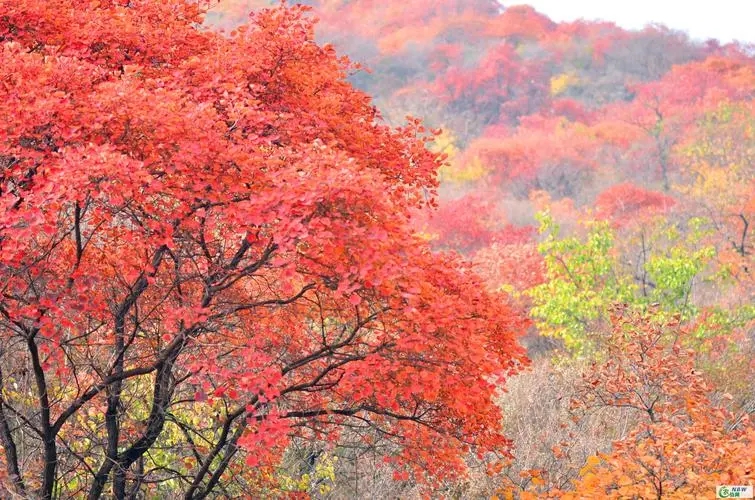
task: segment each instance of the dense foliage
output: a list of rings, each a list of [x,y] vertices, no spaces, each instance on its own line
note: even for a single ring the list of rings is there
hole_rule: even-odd
[[[501,414],[493,399],[498,384],[524,360],[514,339],[522,321],[455,257],[433,253],[409,228],[410,211],[432,205],[437,163],[425,146],[425,130],[415,121],[400,129],[383,125],[368,98],[343,80],[350,64],[312,41],[312,25],[299,8],[278,8],[257,13],[249,25],[229,38],[200,28],[201,11],[189,1],[85,2],[0,2],[1,63],[0,202],[0,429],[4,487],[18,494],[50,498],[148,495],[202,498],[212,494],[247,495],[277,486],[275,469],[292,439],[326,438],[335,444],[378,449],[399,476],[425,482],[463,474],[467,452],[505,454],[508,443],[501,433]]]

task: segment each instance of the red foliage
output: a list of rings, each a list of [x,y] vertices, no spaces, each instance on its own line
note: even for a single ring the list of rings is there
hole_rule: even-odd
[[[599,195],[595,203],[598,216],[609,219],[617,224],[621,225],[642,215],[651,214],[666,211],[675,204],[675,200],[671,197],[662,193],[648,190],[631,183],[622,183],[610,187]]]
[[[493,20],[487,28],[488,35],[495,37],[501,37],[514,40],[529,39],[542,39],[555,29],[557,25],[553,21],[530,6],[526,5],[513,5],[504,9],[503,13]]]
[[[567,98],[560,98],[558,99],[554,99],[550,104],[550,109],[544,110],[544,114],[552,116],[561,116],[572,122],[587,122],[591,116],[590,114],[583,104],[576,100]]]
[[[429,230],[437,236],[437,245],[444,248],[451,248],[466,253],[470,253],[496,242],[503,244],[521,244],[529,241],[534,234],[534,228],[528,226],[524,227],[519,227],[506,223],[502,212],[496,207],[496,203],[477,194],[463,196],[456,199],[442,202],[438,210],[429,217],[427,221]]]
[[[460,475],[469,451],[506,453],[508,442],[500,433],[501,413],[494,400],[496,385],[525,361],[515,339],[524,323],[455,257],[435,254],[412,234],[410,212],[432,204],[438,162],[425,147],[427,131],[415,119],[402,128],[384,126],[368,97],[344,81],[352,66],[313,40],[313,26],[300,7],[282,7],[254,14],[252,23],[227,36],[200,29],[202,14],[196,3],[182,0],[114,2],[0,0],[0,116],[0,348],[2,408],[11,408],[23,430],[1,433],[4,463],[17,494],[48,498],[54,494],[99,497],[107,486],[118,499],[131,489],[173,481],[190,497],[212,495],[213,489],[233,475],[251,485],[266,481],[292,437],[338,439],[342,429],[393,442],[387,448],[396,468],[424,482]],[[140,468],[155,447],[171,455],[171,467]],[[27,381],[31,372],[35,382],[11,392],[8,380]],[[8,428],[7,412],[0,412],[0,431]]]
[[[480,160],[491,172],[492,180],[504,189],[518,188],[517,196],[526,197],[530,190],[543,189],[559,197],[573,197],[598,167],[603,141],[596,130],[583,123],[569,121],[562,117],[546,117],[539,114],[521,118],[521,125],[512,133],[503,127],[495,126],[487,128],[481,137],[472,141],[466,153],[467,158]]]
[[[498,289],[504,287],[509,290],[520,292],[542,283],[545,281],[545,269],[543,256],[538,252],[536,243],[524,242],[501,243],[495,242],[490,246],[477,252],[474,257],[475,268],[491,289]]]
[[[465,104],[484,111],[497,121],[505,122],[536,108],[545,94],[542,67],[537,63],[522,61],[516,52],[514,46],[508,43],[501,43],[489,49],[476,65],[471,68],[452,67],[437,79],[434,85],[437,93],[449,103]],[[497,111],[496,116],[491,115]]]

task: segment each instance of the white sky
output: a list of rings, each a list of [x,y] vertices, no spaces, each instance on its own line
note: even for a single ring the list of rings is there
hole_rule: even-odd
[[[712,37],[726,43],[735,40],[747,43],[755,43],[755,0],[565,0],[520,0],[510,1],[502,0],[503,5],[529,4],[555,21],[571,21],[582,18],[588,20],[598,19],[613,22],[626,29],[640,29],[649,23],[657,22],[676,30],[685,31],[693,38],[704,40]]]

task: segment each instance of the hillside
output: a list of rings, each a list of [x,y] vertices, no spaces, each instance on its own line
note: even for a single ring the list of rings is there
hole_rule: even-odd
[[[367,69],[353,73],[350,80],[370,94],[388,122],[400,124],[406,115],[420,116],[429,127],[442,129],[434,148],[448,155],[448,164],[441,172],[443,200],[453,200],[467,194],[496,212],[477,219],[505,219],[519,226],[531,224],[538,208],[532,199],[573,202],[576,207],[594,206],[605,192],[638,197],[636,188],[653,192],[645,196],[689,199],[683,189],[701,181],[700,162],[689,157],[695,144],[728,138],[713,138],[701,123],[726,119],[747,122],[753,95],[753,61],[746,48],[732,44],[722,46],[712,39],[702,44],[662,26],[650,26],[639,32],[627,32],[610,23],[579,22],[558,24],[527,6],[500,7],[494,0],[471,2],[433,2],[409,1],[391,5],[383,2],[309,2],[318,21],[317,36]],[[263,2],[223,1],[209,14],[209,23],[230,29],[244,18],[243,12]],[[746,163],[752,152],[747,141],[740,141],[739,163]],[[739,171],[728,181],[747,178],[749,172]],[[733,123],[717,134],[735,133]],[[747,195],[741,193],[740,208],[745,208]],[[634,186],[624,191],[615,186]]]

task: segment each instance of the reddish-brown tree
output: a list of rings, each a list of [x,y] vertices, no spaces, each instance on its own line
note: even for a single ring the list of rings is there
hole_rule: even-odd
[[[717,485],[736,484],[752,484],[755,467],[755,429],[747,409],[731,410],[732,395],[717,392],[697,365],[698,354],[684,344],[693,341],[692,328],[681,326],[674,319],[662,320],[654,308],[645,313],[632,312],[625,306],[616,306],[612,314],[612,327],[604,338],[606,350],[603,360],[594,362],[585,372],[581,382],[575,385],[570,408],[575,421],[598,412],[622,414],[621,420],[632,423],[634,427],[612,445],[612,450],[589,457],[575,479],[564,485],[563,477],[540,470],[523,471],[526,491],[508,479],[500,492],[509,497],[516,491],[523,499],[546,498],[582,499],[615,498],[701,498],[713,495]],[[553,450],[555,457],[568,460],[570,443],[566,442]],[[744,371],[749,369],[746,361],[740,365]]]
[[[638,215],[652,214],[665,211],[674,205],[675,200],[671,197],[662,193],[644,189],[631,183],[621,183],[610,187],[601,193],[596,200],[596,207],[598,215],[613,221],[616,225],[621,225],[636,219]]]
[[[570,494],[566,498],[697,498],[712,494],[718,484],[751,484],[753,478],[755,431],[746,412],[738,415],[728,411],[727,404],[730,394],[716,395],[714,389],[695,365],[696,353],[683,345],[690,338],[690,330],[670,322],[660,322],[651,316],[631,313],[618,309],[612,319],[614,329],[607,340],[609,360],[602,364],[596,364],[594,372],[587,375],[574,403],[576,407],[588,410],[600,408],[626,409],[636,413],[639,423],[629,435],[614,444],[613,450],[600,458],[594,457],[582,471],[582,478],[576,482],[576,495]]]
[[[443,202],[437,211],[431,212],[425,224],[425,230],[431,233],[435,247],[452,249],[468,255],[495,242],[502,244],[522,244],[529,241],[535,232],[535,228],[531,226],[516,226],[507,223],[502,214],[502,210],[496,208],[495,203],[488,194],[487,199],[478,194],[474,194]]]
[[[220,488],[228,495],[249,495],[273,480],[270,471],[291,439],[348,438],[356,445],[376,447],[403,476],[423,481],[461,474],[468,451],[505,453],[508,443],[500,433],[500,412],[493,400],[496,384],[524,360],[514,336],[520,327],[517,317],[454,258],[433,254],[409,227],[409,212],[432,202],[437,161],[424,147],[424,131],[416,120],[400,130],[384,126],[368,98],[344,81],[349,64],[313,41],[312,26],[300,8],[281,7],[255,15],[251,24],[226,37],[200,28],[202,12],[196,3],[180,0],[0,1],[0,10],[0,230],[0,454],[7,490],[38,496],[135,496],[145,490],[157,495],[203,498]]]

